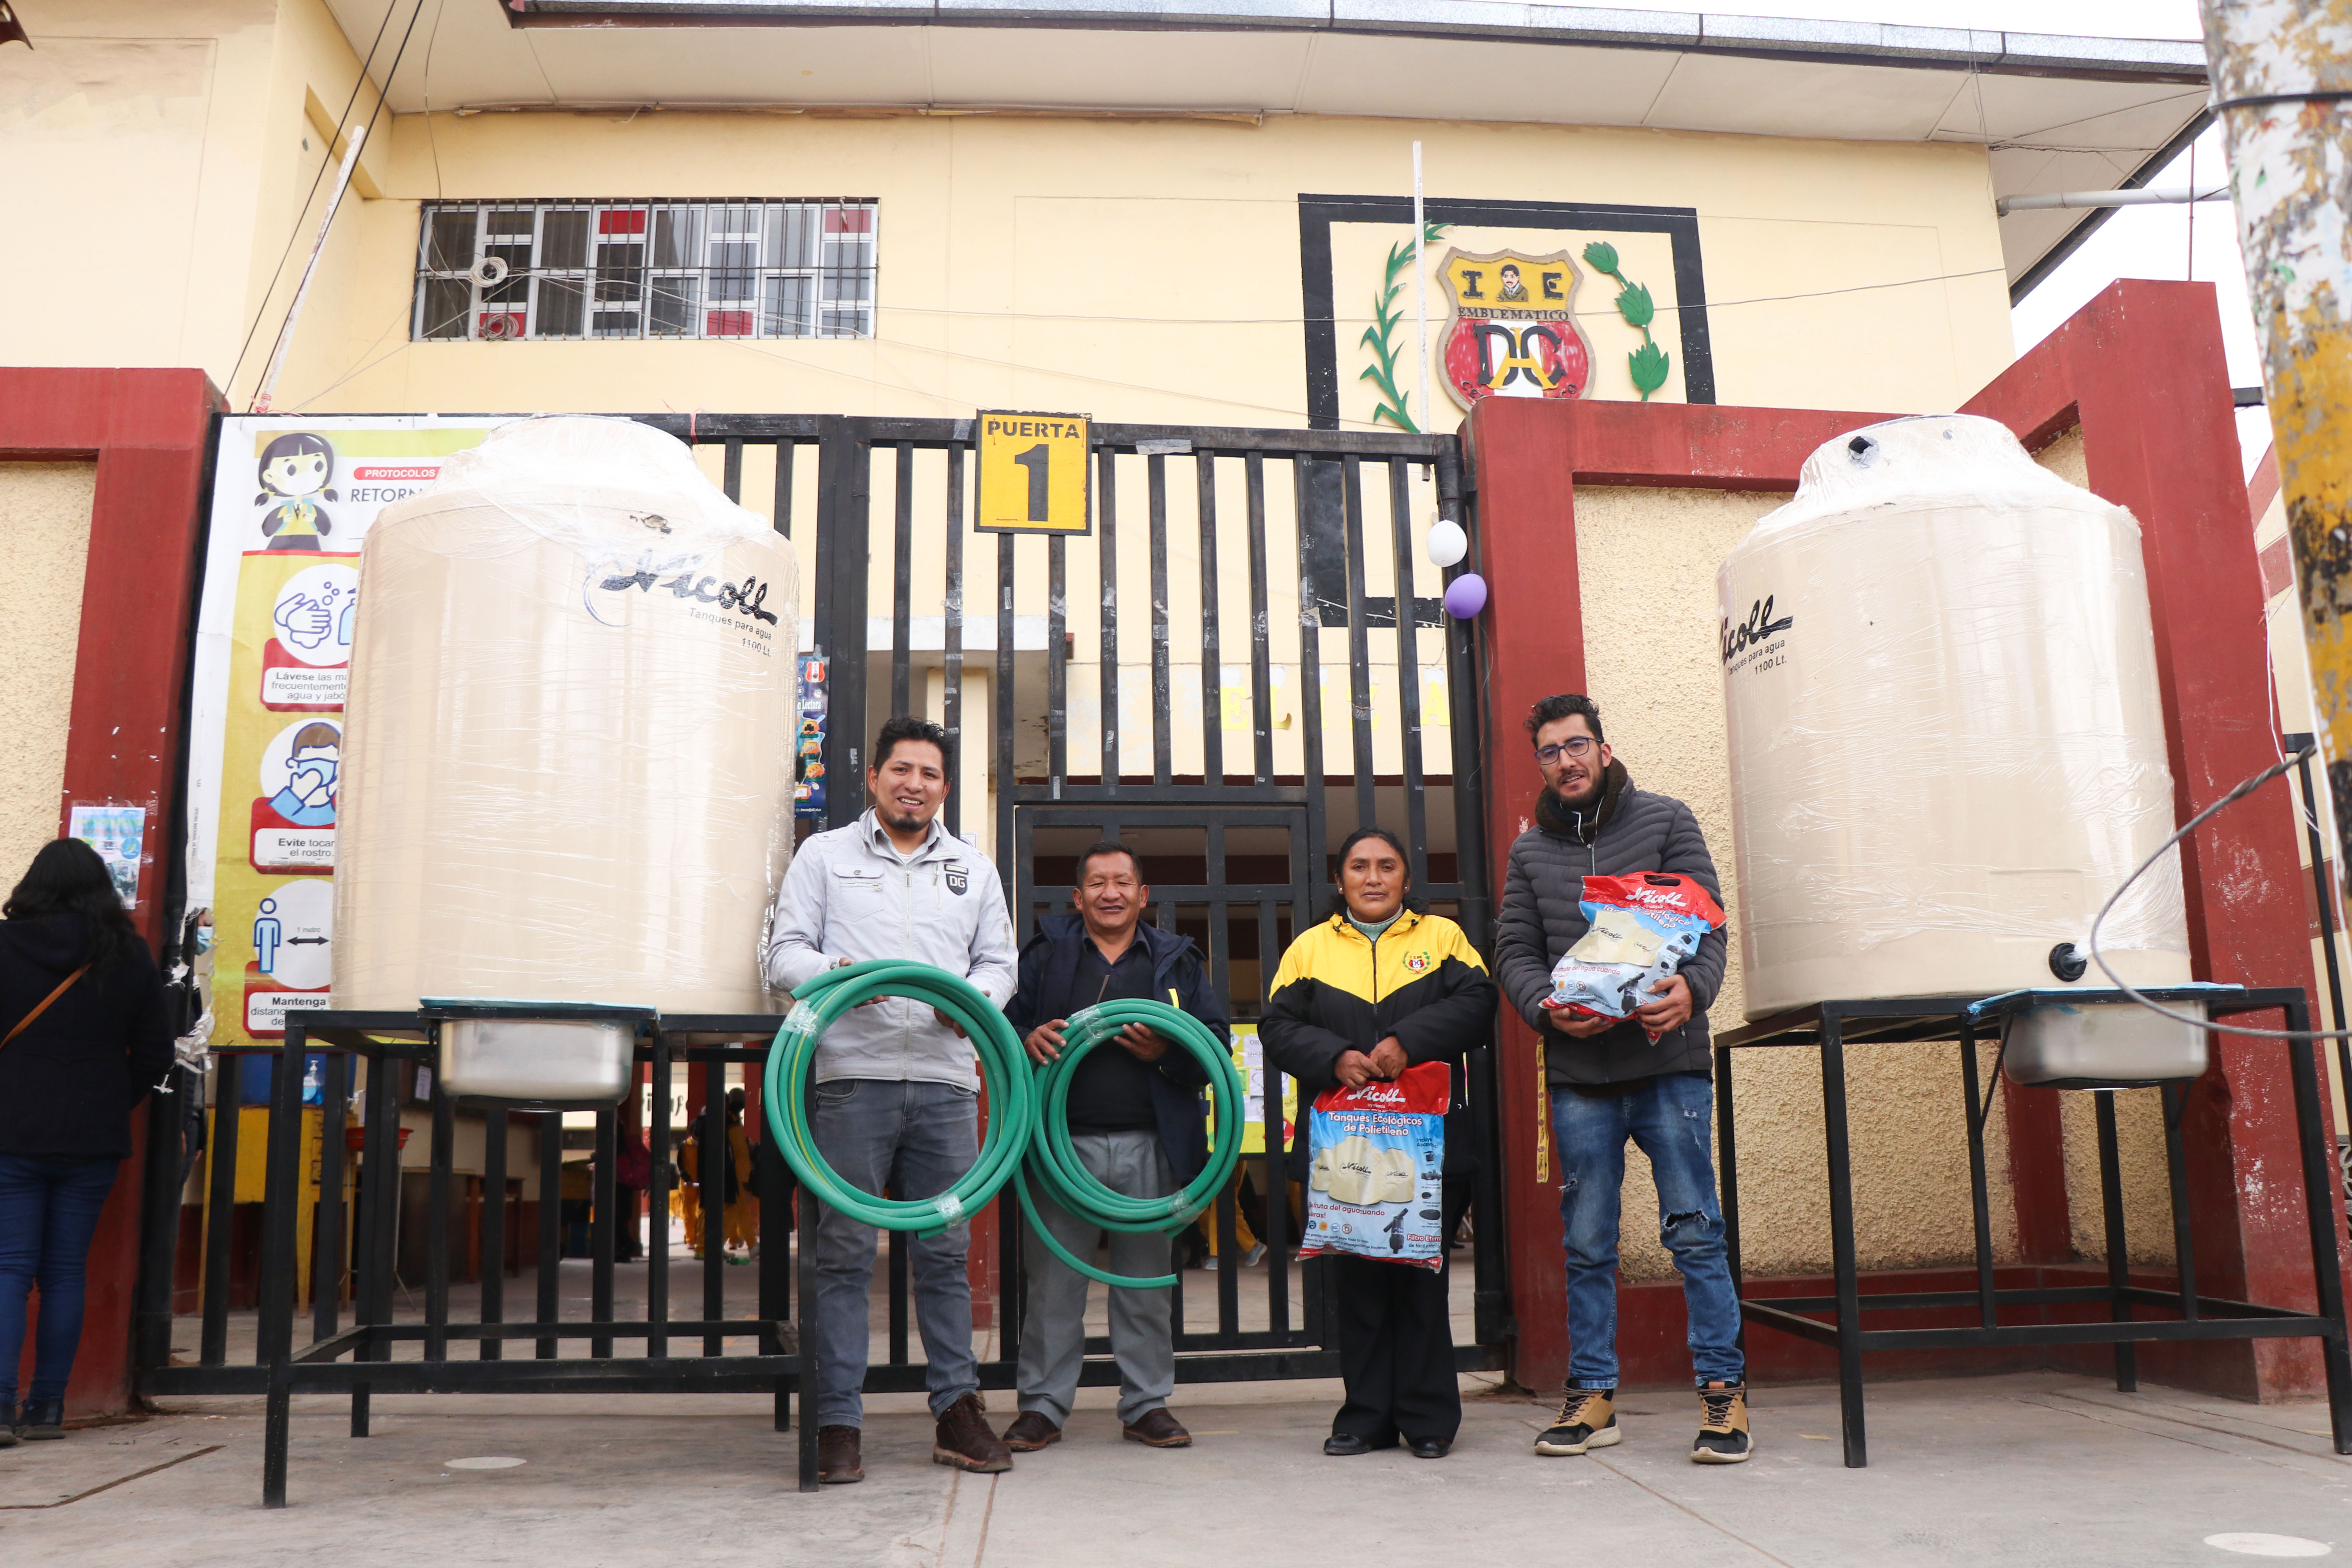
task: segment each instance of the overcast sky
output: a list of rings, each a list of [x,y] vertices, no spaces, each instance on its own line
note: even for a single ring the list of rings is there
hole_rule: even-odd
[[[2017,307],[2012,316],[2017,347],[2021,354],[2110,281],[2122,277],[2175,279],[2189,277],[2215,283],[2233,386],[2256,384],[2261,375],[2231,205],[2222,200],[2198,205],[2122,208]],[[2197,39],[2200,35],[2197,0],[1695,0],[1677,5],[1657,0],[1611,0],[1617,7],[1640,10],[1701,10],[1741,15],[2002,29],[2089,36]],[[2252,408],[2238,416],[2244,465],[2250,470],[2270,442],[2263,411]],[[2193,151],[2197,185],[2226,173],[2219,129],[2201,137]],[[2160,187],[2188,185],[2191,153],[2148,183]]]

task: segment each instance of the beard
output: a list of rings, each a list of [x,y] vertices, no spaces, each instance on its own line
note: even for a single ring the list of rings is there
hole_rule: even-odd
[[[887,826],[894,831],[901,833],[914,833],[926,826],[929,818],[904,812],[894,806],[885,806],[880,813]]]
[[[1563,808],[1573,811],[1586,811],[1597,805],[1604,791],[1605,777],[1598,773],[1589,773],[1580,784],[1563,783],[1553,789],[1553,796]]]

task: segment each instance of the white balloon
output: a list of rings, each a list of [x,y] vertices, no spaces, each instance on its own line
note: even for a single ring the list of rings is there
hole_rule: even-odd
[[[1440,568],[1449,567],[1460,562],[1466,554],[1468,542],[1465,532],[1459,524],[1449,520],[1440,519],[1433,526],[1427,537],[1425,548],[1432,562]]]

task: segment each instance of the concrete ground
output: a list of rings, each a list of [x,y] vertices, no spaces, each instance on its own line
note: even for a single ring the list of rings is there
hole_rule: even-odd
[[[1741,1468],[1698,1468],[1686,1461],[1697,1406],[1680,1391],[1628,1394],[1622,1446],[1577,1459],[1539,1459],[1528,1447],[1548,1407],[1465,1377],[1465,1426],[1451,1458],[1426,1462],[1393,1452],[1338,1460],[1318,1452],[1337,1392],[1331,1384],[1182,1386],[1175,1405],[1198,1438],[1191,1450],[1157,1451],[1120,1441],[1108,1390],[1087,1391],[1065,1441],[998,1477],[966,1476],[929,1462],[930,1425],[914,1396],[875,1400],[866,1425],[866,1482],[804,1496],[793,1489],[793,1436],[772,1431],[764,1397],[379,1396],[374,1436],[352,1440],[340,1399],[298,1401],[289,1510],[260,1509],[258,1401],[184,1400],[164,1415],[0,1452],[0,1561],[65,1568],[125,1564],[659,1564],[812,1563],[853,1568],[991,1568],[1273,1563],[1294,1568],[1386,1562],[1457,1565],[1559,1563],[2152,1565],[2240,1561],[2208,1538],[2246,1537],[2268,1552],[2352,1556],[2352,1461],[2330,1454],[2324,1409],[2308,1404],[2258,1407],[2160,1389],[2124,1396],[2097,1380],[2047,1373],[1878,1385],[1870,1394],[1871,1468],[1841,1468],[1834,1388],[1811,1384],[1759,1391],[1757,1458]]]

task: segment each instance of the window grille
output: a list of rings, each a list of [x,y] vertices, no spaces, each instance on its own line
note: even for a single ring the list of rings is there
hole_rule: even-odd
[[[426,203],[421,226],[412,327],[413,340],[548,340],[619,338],[871,338],[876,286],[878,204],[873,201],[808,199],[699,202],[583,199],[493,203]]]

